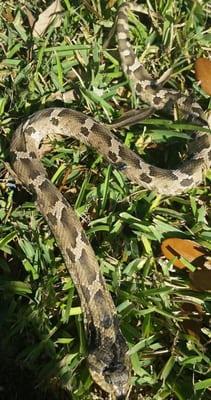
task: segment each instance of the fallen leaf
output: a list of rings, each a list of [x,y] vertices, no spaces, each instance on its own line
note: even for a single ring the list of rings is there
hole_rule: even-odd
[[[211,95],[211,60],[204,58],[200,57],[202,58],[198,58],[195,62],[195,72],[197,80],[200,81],[202,89],[208,94]]]
[[[23,9],[22,7],[23,13],[24,11],[26,16],[27,16],[30,28],[33,29],[35,22],[35,18],[30,10],[27,6],[23,6]]]
[[[10,9],[9,8],[8,6],[6,9],[2,11],[2,16],[7,22],[12,23],[14,19],[14,18]]]
[[[185,259],[189,262],[197,266],[202,265],[204,261],[206,253],[202,247],[194,241],[185,239],[177,238],[170,238],[162,241],[161,249],[163,254],[168,260],[172,261],[174,266],[180,269],[187,268],[184,263],[180,259],[181,257]]]
[[[38,19],[34,25],[33,30],[33,36],[36,37],[41,37],[47,29],[48,28],[50,24],[54,23],[54,26],[57,27],[61,25],[62,20],[61,15],[62,7],[60,1],[61,0],[55,0],[45,11],[40,14]]]

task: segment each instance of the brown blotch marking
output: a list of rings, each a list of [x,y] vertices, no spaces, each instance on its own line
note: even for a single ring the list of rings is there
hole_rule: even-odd
[[[69,228],[69,222],[71,222],[71,219],[68,213],[68,211],[66,207],[64,207],[62,208],[61,217],[61,223],[64,224],[62,225],[66,227],[67,225]],[[77,230],[76,233],[77,235]]]
[[[82,291],[85,298],[87,304],[90,300],[90,292],[89,288],[88,288],[84,285],[80,285],[81,287],[81,291]]]
[[[43,213],[45,209],[46,211],[46,205],[45,196],[43,199],[42,195],[40,198],[40,195],[38,200],[37,198],[38,203],[38,207],[42,214],[42,211]],[[32,193],[34,190],[34,186],[32,183],[31,187],[32,185],[32,191],[31,189]],[[29,186],[30,188],[30,185]]]
[[[165,178],[166,175],[168,175],[168,178],[173,179],[171,180],[177,181],[178,179],[178,178],[174,173],[173,171],[169,170],[163,170],[160,168],[155,167],[151,166],[150,165],[149,172],[150,170],[149,175],[150,175],[154,177],[161,178]]]
[[[72,263],[75,263],[75,255],[71,249],[70,248],[66,248],[66,252]]]
[[[108,327],[112,324],[113,324],[112,316],[111,315],[109,316],[108,312],[107,305],[104,298],[104,293],[102,289],[98,289],[94,296],[94,300],[99,310],[99,314],[101,323],[104,323],[105,326],[103,326],[107,329],[109,329],[105,327],[108,326]]]
[[[16,144],[15,147],[15,151],[16,153],[14,153],[16,157],[16,155],[17,152],[27,152],[26,151],[25,139],[22,136],[21,134],[21,138],[22,140],[19,139]],[[12,154],[12,153],[13,152],[9,153]]]
[[[163,99],[161,97],[157,96],[156,95],[153,99],[153,104],[158,105],[160,105],[161,104]]]
[[[63,110],[59,111],[58,116],[61,117],[69,116],[70,114],[70,110],[66,108],[67,109],[61,109]]]
[[[93,269],[92,265],[90,265],[89,257],[88,256],[85,249],[82,249],[81,256],[79,261],[82,266],[82,267],[86,269],[86,275],[88,283],[91,284],[96,280],[96,274],[94,270]]]
[[[120,325],[118,316],[115,314],[113,317],[113,321],[114,329],[117,331],[119,331],[119,327]]]
[[[190,178],[193,173],[194,169],[196,169],[202,164],[203,160],[201,159],[192,159],[192,160],[187,162],[186,165],[184,165],[182,169],[182,173],[186,173]]]
[[[54,191],[54,188],[50,182],[46,179],[40,184],[39,189],[42,191],[48,194],[49,194],[50,192],[50,196],[48,195],[48,201],[50,202],[50,206],[54,206],[59,199],[59,197],[56,192],[56,187]]]
[[[124,55],[123,54],[125,62],[125,63],[127,66],[131,66],[133,65],[135,61],[135,57],[132,53],[131,51],[130,54],[126,56]],[[135,71],[133,71],[133,72],[135,76]],[[131,70],[130,72],[132,72]]]
[[[32,159],[36,159],[37,158],[37,154],[33,151],[29,152],[29,157]]]
[[[40,115],[43,117],[48,117],[49,118],[54,110],[54,108],[48,108],[50,109],[45,109],[40,112]]]
[[[80,129],[81,133],[86,137],[88,137],[90,133],[90,130],[86,127],[82,126]]]
[[[61,222],[63,226],[69,230],[69,232],[68,236],[72,247],[75,248],[76,246],[76,242],[78,234],[78,232],[75,226],[73,226],[73,224],[71,216],[68,212],[68,209],[65,207],[63,207],[61,214]]]
[[[29,190],[31,193],[35,193],[35,189],[33,184],[31,183],[29,183],[26,185]]]
[[[55,226],[57,223],[58,222],[56,216],[54,215],[50,212],[46,214],[46,217],[49,222],[52,226]]]
[[[102,126],[99,127],[99,124],[95,123],[94,123],[92,127],[92,131],[97,134],[97,136],[101,138],[104,144],[108,146],[109,148],[112,144],[112,139],[108,134],[106,130],[105,129],[104,131]]]
[[[198,148],[203,149],[209,148],[210,146],[209,140],[207,136],[208,135],[204,135],[200,137],[199,137],[196,142],[198,147]]]
[[[30,116],[30,123],[32,124],[36,122],[36,121],[40,121],[40,119],[47,118],[49,118],[51,114],[54,109],[52,108],[48,108],[50,109],[45,109],[41,111],[37,112],[33,115],[32,116],[31,118]]]
[[[85,244],[89,246],[89,242],[84,232],[82,230],[81,233],[81,239]]]
[[[152,182],[152,178],[147,174],[146,173],[142,173],[141,175],[140,173],[140,179],[146,183],[151,183]]]
[[[21,158],[21,163],[28,172],[29,176],[29,179],[33,179],[33,180],[37,178],[41,173],[39,169],[38,171],[34,166],[31,160],[29,159],[24,159],[26,158],[22,159]]]
[[[141,67],[139,67],[133,71],[133,73],[136,78],[137,79],[141,79],[139,80],[143,79],[142,77],[143,73],[143,69],[141,65],[139,66]],[[135,62],[135,58],[134,56],[134,60]]]
[[[139,94],[140,93],[143,91],[143,87],[140,81],[139,84],[138,82],[136,86],[136,90]]]
[[[61,117],[68,117],[72,116],[70,117],[75,118],[83,125],[84,125],[87,119],[87,117],[86,115],[74,110],[67,109],[63,109],[59,112],[58,116]]]
[[[139,156],[134,155],[134,153],[128,149],[123,146],[120,146],[119,149],[119,155],[124,161],[125,166],[126,164],[127,163],[133,166],[138,169],[140,168],[140,161],[138,157]]]
[[[103,328],[104,327],[106,329],[110,328],[111,327],[113,323],[113,319],[109,314],[105,314],[101,320],[101,324]]]
[[[100,303],[98,302],[102,303],[102,299],[104,304],[103,295],[103,293],[101,289],[97,289],[99,290],[95,293],[94,298],[97,303]]]
[[[10,159],[13,164],[17,159],[17,153],[13,151],[10,151]]]
[[[58,126],[59,122],[59,121],[56,117],[52,117],[50,120],[51,122],[54,126]]]
[[[88,345],[89,351],[90,353],[95,352],[96,352],[96,348],[98,353],[100,352],[99,348],[101,348],[101,338],[100,331],[93,322],[89,322],[87,327],[88,339]],[[95,370],[98,371],[97,365],[95,365]],[[101,372],[101,369],[99,369],[99,372]],[[102,359],[102,357],[98,357],[101,359]]]
[[[127,39],[119,39],[118,37],[118,45],[119,51],[120,53],[124,51],[124,50],[129,48],[128,47],[127,45],[126,47]]]
[[[24,133],[28,135],[33,135],[31,134],[36,133],[36,129],[32,126],[29,126],[24,129]]]
[[[118,157],[114,152],[110,151],[109,150],[108,155],[109,159],[113,162],[115,163],[116,161],[117,163]]]
[[[121,361],[122,361],[124,365],[125,355],[125,354],[128,350],[128,348],[125,340],[120,330],[118,330],[117,333],[117,337],[116,342],[118,343],[117,348],[117,356],[121,363]],[[120,355],[118,349],[121,349]]]
[[[126,8],[124,4],[124,6],[122,5],[120,10],[118,12],[118,19],[124,19],[127,24],[127,18],[128,20],[127,15],[127,6]]]
[[[137,79],[138,79],[142,80],[143,78],[143,68],[141,64],[138,68],[133,71],[133,73],[136,78]],[[134,58],[134,63],[135,61],[135,56]]]
[[[186,178],[181,181],[180,180],[180,185],[184,187],[187,187],[193,184],[193,178],[189,177],[191,178]]]
[[[115,370],[119,370],[120,374],[125,368],[125,355],[128,350],[128,348],[125,340],[118,326],[115,330],[116,332],[116,338],[114,342],[113,339],[108,336],[105,337],[105,340],[103,337],[103,347],[107,349],[107,348],[110,349],[110,354],[112,354],[112,359],[111,359],[109,364],[110,368],[109,368],[111,372]]]

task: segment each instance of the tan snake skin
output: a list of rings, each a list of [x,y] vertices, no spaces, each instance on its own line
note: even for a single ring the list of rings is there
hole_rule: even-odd
[[[40,160],[42,142],[47,138],[64,137],[73,137],[95,149],[125,174],[129,180],[150,190],[154,190],[166,195],[174,195],[199,184],[202,180],[203,170],[211,166],[211,144],[210,137],[206,134],[199,134],[196,143],[197,152],[190,159],[174,170],[164,170],[145,163],[141,158],[115,138],[108,128],[89,117],[79,112],[64,108],[50,108],[35,113],[19,126],[12,139],[11,148],[11,165],[19,181],[31,192],[35,194],[37,206],[45,218],[51,230],[55,237],[64,259],[67,268],[77,289],[85,316],[85,322],[88,340],[88,364],[91,375],[95,381],[102,389],[111,394],[114,399],[124,399],[128,391],[130,372],[131,367],[127,353],[128,348],[120,330],[116,310],[111,297],[99,268],[95,255],[78,219],[75,213],[62,195],[48,179],[44,168]],[[128,38],[128,9],[132,6],[124,3],[118,11],[117,28],[118,47],[122,61],[123,70],[132,81],[137,94],[154,109],[161,109],[178,100],[181,105],[186,104],[178,92],[170,90],[164,90],[150,76],[136,58]],[[199,106],[193,103],[190,111],[198,116],[201,111]]]

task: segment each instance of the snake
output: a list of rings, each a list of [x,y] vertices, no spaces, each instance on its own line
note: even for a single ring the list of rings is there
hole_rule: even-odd
[[[79,295],[84,316],[84,322],[86,331],[88,352],[87,359],[88,367],[93,380],[114,399],[125,399],[128,392],[131,373],[131,367],[128,351],[128,346],[120,328],[120,324],[114,303],[99,266],[98,261],[76,214],[62,194],[48,178],[47,173],[41,161],[42,153],[42,147],[45,142],[66,137],[75,138],[94,149],[129,179],[132,183],[167,196],[179,194],[200,184],[203,178],[203,172],[211,166],[211,142],[210,137],[204,130],[200,131],[200,123],[198,131],[193,140],[195,144],[189,158],[180,164],[177,169],[163,169],[147,163],[137,154],[121,142],[108,126],[98,122],[86,114],[64,107],[54,107],[41,110],[36,112],[19,125],[12,137],[10,148],[11,162],[11,168],[18,181],[35,197],[37,207],[47,222],[61,252],[64,262]],[[139,62],[129,38],[129,27],[128,12],[135,10],[136,3],[123,3],[117,12],[116,29],[118,47],[123,71],[131,82],[136,93],[144,103],[148,104],[151,113],[171,107],[176,103],[185,108],[187,101],[179,92],[172,89],[163,87],[164,79],[153,79],[146,70],[143,64]],[[188,100],[189,112],[200,118],[201,108],[196,102]]]

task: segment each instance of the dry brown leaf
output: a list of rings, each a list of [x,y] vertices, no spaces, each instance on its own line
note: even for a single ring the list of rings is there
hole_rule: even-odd
[[[178,238],[170,238],[162,241],[161,249],[163,254],[168,260],[172,260],[174,266],[180,269],[188,268],[184,264],[179,258],[182,257],[197,266],[202,264],[204,260],[206,254],[204,250],[200,245],[195,242],[191,240],[184,239]],[[174,258],[177,257],[177,259]]]
[[[195,71],[197,80],[199,80],[201,84],[202,89],[208,94],[211,95],[211,60],[204,58],[200,57],[202,58],[198,58],[195,63]]]
[[[23,11],[24,11],[26,16],[27,16],[30,28],[33,29],[35,22],[35,18],[30,10],[27,6],[23,6]]]
[[[14,20],[14,16],[13,18],[12,12],[8,7],[6,10],[5,8],[2,12],[2,16],[7,22],[12,23]]]
[[[36,37],[41,37],[49,26],[50,24],[54,23],[54,27],[59,27],[61,24],[62,18],[61,20],[61,15],[62,7],[60,1],[61,0],[55,0],[45,11],[40,14],[38,19],[34,25],[33,32],[33,36]]]

